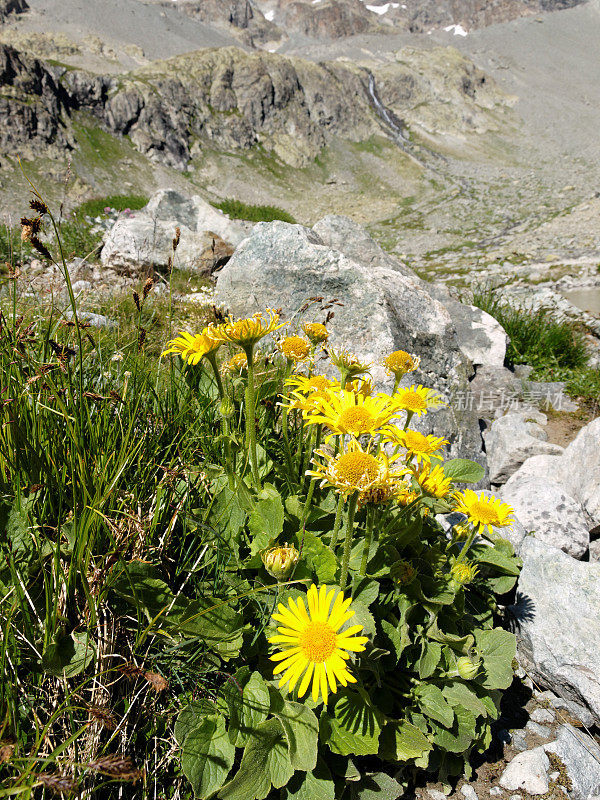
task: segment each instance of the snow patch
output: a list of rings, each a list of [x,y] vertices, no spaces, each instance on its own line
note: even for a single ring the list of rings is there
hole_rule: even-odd
[[[275,15],[275,11],[274,10],[270,10],[264,13],[264,15],[265,19],[271,22],[274,20]]]
[[[388,12],[390,8],[398,8],[400,3],[389,2],[381,6],[365,5],[368,10],[378,14],[378,15],[382,15]]]
[[[459,24],[455,24],[447,26],[443,29],[447,32],[453,31],[454,35],[458,35],[464,37],[468,35],[468,31],[467,31]]]

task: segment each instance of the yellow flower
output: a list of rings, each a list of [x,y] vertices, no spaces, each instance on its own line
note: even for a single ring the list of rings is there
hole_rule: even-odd
[[[244,352],[240,352],[231,357],[228,361],[224,362],[221,366],[221,370],[224,374],[237,373],[241,374],[247,367],[247,357]]]
[[[306,340],[298,336],[288,336],[278,342],[277,347],[287,360],[296,363],[308,360],[310,353],[310,345]]]
[[[345,373],[347,379],[352,379],[361,375],[369,372],[370,368],[370,363],[361,362],[356,355],[346,350],[337,350],[329,349],[328,354],[333,364],[339,369],[341,373]]]
[[[306,474],[321,480],[321,486],[329,484],[338,492],[346,496],[355,492],[366,492],[375,485],[382,487],[387,483],[394,486],[406,470],[390,471],[390,462],[386,454],[381,452],[376,456],[363,450],[358,442],[353,439],[348,444],[347,450],[336,456],[321,450],[315,450],[315,454],[326,460],[324,464],[312,459],[315,470],[308,470]]]
[[[244,347],[251,347],[268,334],[283,327],[285,323],[279,324],[279,316],[275,311],[268,309],[265,313],[258,312],[249,318],[241,319],[236,321],[233,317],[229,317],[228,321],[214,328],[214,335],[225,341]]]
[[[510,516],[514,510],[510,505],[493,496],[486,497],[482,492],[479,496],[472,490],[467,489],[453,496],[457,503],[456,510],[466,515],[470,524],[482,534],[487,529],[491,534],[494,527],[511,527],[513,522]]]
[[[420,385],[413,385],[408,388],[401,388],[392,396],[392,400],[397,409],[406,411],[419,416],[426,413],[430,409],[437,409],[446,404],[440,394],[434,390]]]
[[[397,379],[399,379],[408,373],[417,369],[420,363],[420,357],[408,353],[402,350],[397,350],[383,359],[382,364],[386,369],[389,375],[393,375]]]
[[[261,558],[266,570],[270,575],[278,580],[283,580],[287,579],[299,560],[299,552],[295,547],[286,544],[283,546],[275,546],[261,553]]]
[[[350,609],[351,597],[345,600],[343,592],[333,589],[328,592],[326,586],[321,586],[319,591],[313,583],[307,593],[308,613],[303,597],[295,601],[290,598],[287,607],[280,603],[278,607],[279,613],[272,614],[272,619],[283,624],[277,628],[279,635],[271,636],[269,642],[280,646],[283,650],[269,657],[278,663],[274,670],[274,674],[284,673],[279,681],[279,688],[287,683],[291,692],[303,675],[298,691],[298,697],[304,697],[312,678],[312,699],[316,703],[321,695],[326,705],[329,691],[336,693],[338,683],[344,686],[357,681],[348,669],[349,652],[362,652],[368,640],[367,636],[356,636],[364,628],[360,623],[339,631],[356,613]]]
[[[462,586],[472,582],[479,572],[478,567],[470,562],[465,561],[456,563],[451,567],[450,573],[451,577],[456,584]]]
[[[445,497],[450,493],[452,486],[452,480],[446,476],[442,467],[437,465],[431,469],[430,465],[424,464],[416,475],[417,481],[425,493],[437,498],[441,499]]]
[[[327,341],[329,334],[325,325],[318,323],[305,323],[302,327],[307,337],[313,345],[319,344]]]
[[[286,386],[295,387],[295,391],[291,391],[291,398],[288,398],[287,408],[300,410],[306,412],[314,410],[319,399],[327,396],[330,390],[334,391],[338,390],[340,386],[338,381],[327,378],[321,375],[313,375],[310,378],[302,375],[295,375],[286,380]]]
[[[374,385],[370,379],[364,379],[360,380],[356,380],[346,382],[345,390],[353,392],[358,395],[369,396],[369,397],[373,395],[375,391]]]
[[[400,505],[404,506],[408,506],[417,499],[420,495],[417,491],[413,490],[409,485],[405,484],[400,487],[400,488],[395,494],[396,500]]]
[[[403,430],[397,427],[386,427],[383,432],[384,440],[393,444],[402,446],[416,459],[417,463],[430,463],[432,455],[436,454],[441,448],[448,444],[447,440],[431,435],[425,435],[419,432],[411,430]]]
[[[180,333],[179,336],[167,343],[167,349],[161,355],[165,355],[173,353],[179,354],[183,360],[192,365],[198,364],[202,358],[211,353],[214,353],[222,345],[222,340],[215,336],[216,328],[209,326],[204,328],[200,334],[195,335],[185,332]]]
[[[386,425],[397,412],[387,396],[382,395],[374,398],[348,391],[343,390],[338,393],[331,392],[315,399],[314,410],[305,413],[306,424],[325,424],[332,433],[327,437],[326,441],[334,435],[350,435],[358,437],[364,434],[372,434]]]

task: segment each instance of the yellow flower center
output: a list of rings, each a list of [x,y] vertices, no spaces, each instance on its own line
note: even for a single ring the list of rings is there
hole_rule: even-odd
[[[303,326],[305,332],[313,342],[318,343],[327,340],[329,335],[327,330],[325,326],[320,323],[309,323]]]
[[[431,447],[425,436],[417,431],[407,430],[405,436],[405,447],[413,452],[421,453],[430,451]]]
[[[384,365],[392,372],[409,372],[413,367],[413,359],[407,352],[400,350],[394,352],[384,359]]]
[[[416,412],[427,410],[427,404],[424,398],[415,392],[407,390],[400,395],[400,403],[402,407],[409,411]]]
[[[317,663],[322,663],[332,655],[336,649],[337,645],[337,635],[335,631],[329,623],[321,621],[311,621],[306,627],[299,637],[299,644],[305,657],[310,661]]]
[[[325,391],[329,387],[330,383],[328,379],[323,376],[317,375],[309,379],[308,386],[308,391]]]
[[[340,479],[352,485],[356,485],[364,480],[371,481],[375,480],[379,474],[380,468],[379,463],[375,457],[367,453],[359,452],[344,453],[337,459],[336,470],[337,474]]]
[[[308,355],[310,351],[309,345],[305,340],[300,337],[295,336],[291,336],[282,341],[279,346],[282,353],[287,359],[295,361],[305,359]]]
[[[486,525],[497,526],[500,521],[497,511],[492,505],[484,501],[478,500],[471,505],[469,509],[469,516],[473,519]]]
[[[361,406],[356,406],[345,409],[340,415],[338,426],[352,432],[360,433],[368,431],[372,429],[374,420],[373,416],[368,410]]]

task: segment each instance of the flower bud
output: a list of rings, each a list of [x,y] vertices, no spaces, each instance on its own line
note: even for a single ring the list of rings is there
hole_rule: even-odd
[[[460,677],[465,680],[472,680],[478,675],[480,667],[480,659],[474,660],[467,656],[458,658],[457,663],[457,670]]]
[[[463,586],[472,582],[478,574],[478,568],[473,564],[467,561],[459,563],[455,563],[450,570],[450,574],[453,581],[458,587]]]
[[[279,581],[287,579],[298,562],[300,553],[293,546],[286,544],[286,545],[273,547],[261,553],[261,558],[268,573]]]
[[[232,402],[229,398],[225,398],[221,400],[219,407],[219,411],[222,418],[228,418],[232,416],[235,412],[235,408]]]
[[[414,578],[416,573],[415,569],[410,562],[403,560],[399,560],[392,565],[390,569],[390,577],[401,586],[410,584]]]

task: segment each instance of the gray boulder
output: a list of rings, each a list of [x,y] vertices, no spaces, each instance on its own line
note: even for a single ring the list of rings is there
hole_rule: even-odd
[[[574,498],[569,495],[561,484],[541,474],[526,478],[515,473],[503,488],[501,493],[502,499],[513,507],[516,515],[526,530],[533,533],[537,539],[562,550],[575,558],[582,558],[589,548],[589,536],[587,523],[580,505]]]
[[[600,723],[600,617],[598,613],[600,593],[600,565],[581,562],[533,537],[527,537],[519,550],[524,563],[517,587],[517,602],[510,608],[515,621],[520,661],[533,679],[551,689],[557,694],[589,708],[596,722]]]
[[[556,741],[544,746],[546,752],[555,753],[564,765],[572,785],[569,795],[572,800],[587,800],[592,796],[600,793],[600,748],[592,737],[568,724],[562,724],[559,729]]]
[[[580,430],[576,438],[567,446],[561,461],[561,479],[581,504],[591,530],[600,532],[600,416]]]
[[[510,791],[523,790],[533,796],[541,795],[549,792],[549,780],[548,775],[550,762],[542,746],[520,753],[509,763],[499,779],[499,785]]]
[[[429,294],[423,282],[394,268],[378,265],[384,262],[384,255],[371,248],[368,265],[324,243],[316,229],[324,229],[330,241],[342,246],[339,237],[340,225],[324,224],[312,229],[282,222],[258,223],[219,274],[216,289],[216,301],[239,317],[273,306],[280,307],[285,318],[300,321],[297,313],[309,298],[317,296],[328,300],[336,298],[343,304],[329,324],[331,347],[349,349],[372,364],[371,375],[380,388],[391,389],[392,383],[381,363],[381,359],[394,350],[403,349],[421,356],[420,370],[407,376],[407,382],[418,382],[438,389],[449,399],[466,390],[471,365],[461,352],[453,322],[447,310]],[[477,415],[451,403],[447,409],[426,415],[421,421],[420,430],[446,436],[451,441],[451,454],[485,460]],[[364,242],[359,245],[355,236],[353,251],[359,259]],[[307,321],[315,317],[312,306]]]
[[[595,562],[600,563],[600,538],[591,542],[589,548],[589,552],[590,562]]]
[[[109,232],[101,253],[101,261],[105,267],[128,272],[142,272],[150,270],[165,270],[173,253],[173,240],[177,226],[181,233],[180,242],[173,261],[175,267],[202,272],[207,272],[207,254],[218,244],[220,248],[225,244],[235,245],[241,241],[245,234],[243,226],[235,222],[197,196],[188,199],[171,190],[163,190],[155,194],[144,209],[129,216],[121,216]]]
[[[532,455],[562,455],[563,447],[547,442],[547,434],[542,426],[546,424],[548,417],[537,411],[531,410],[508,413],[492,422],[491,428],[484,436],[491,480],[491,484],[503,484]]]

